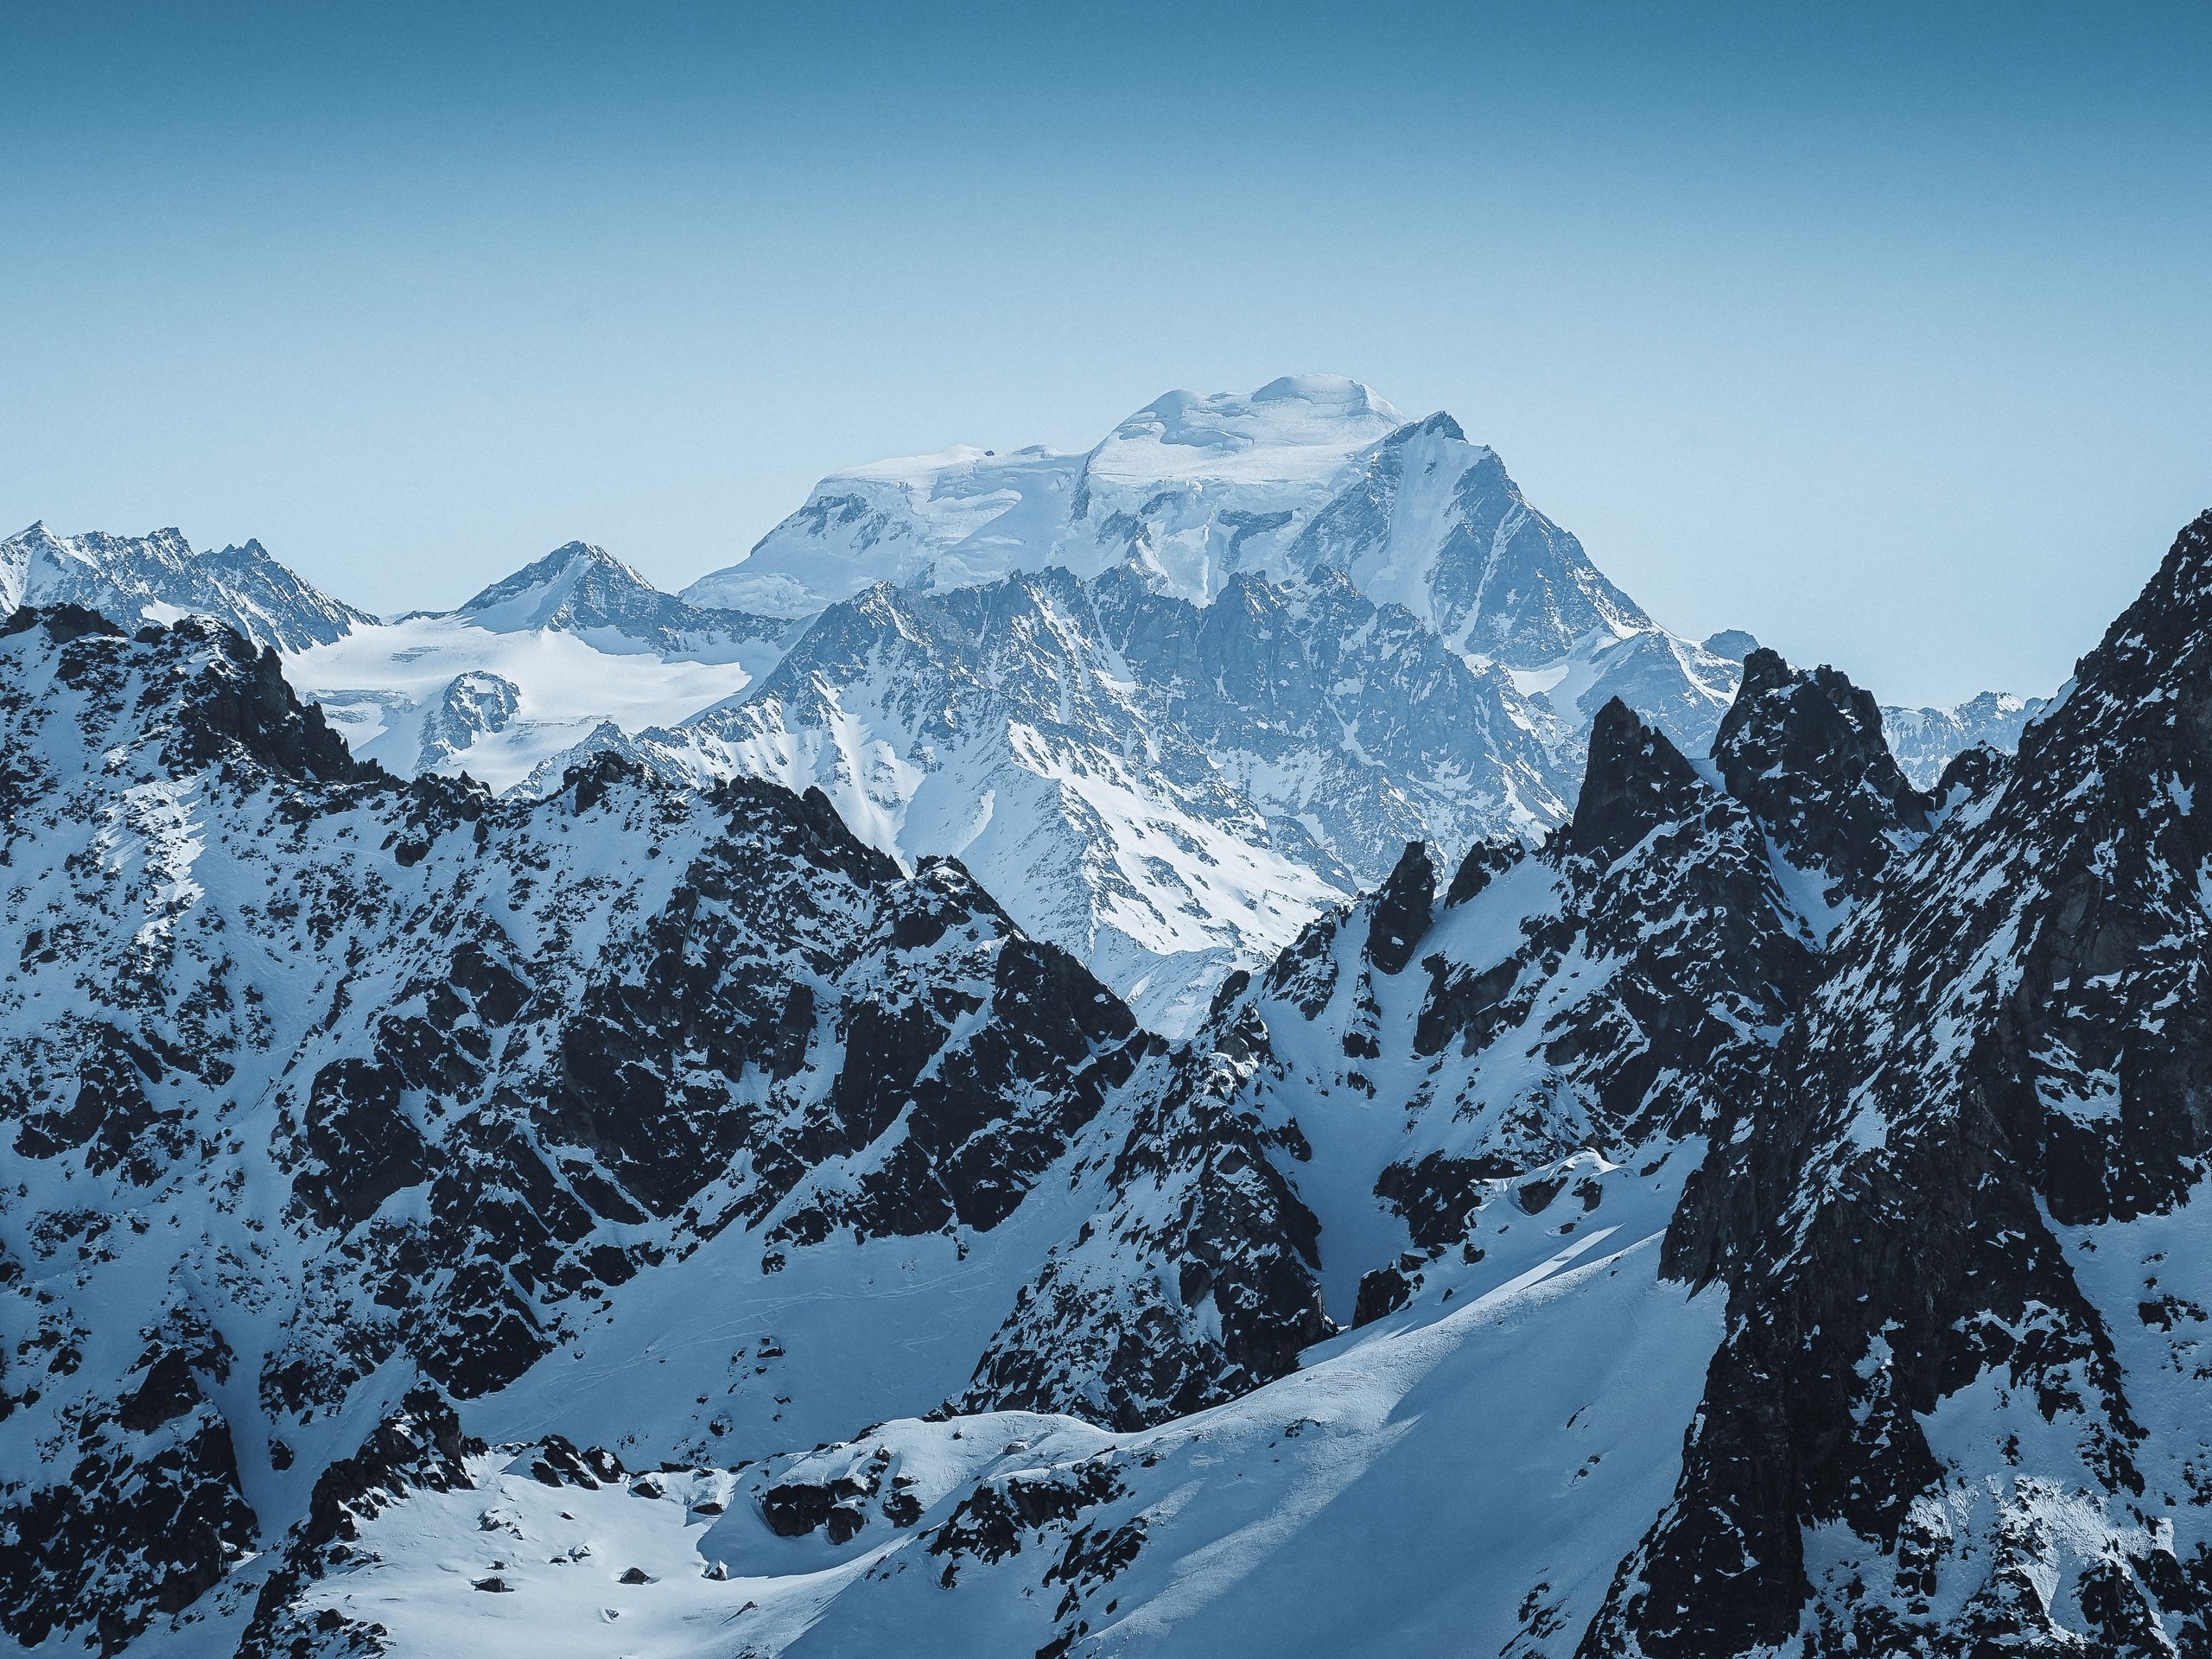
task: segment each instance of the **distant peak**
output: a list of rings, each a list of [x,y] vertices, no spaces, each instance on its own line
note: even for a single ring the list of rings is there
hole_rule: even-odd
[[[1700,643],[1700,648],[1713,656],[1739,664],[1749,655],[1760,648],[1758,640],[1749,632],[1739,629],[1726,629],[1712,633]]]
[[[597,545],[578,540],[570,542],[479,592],[459,607],[462,613],[487,609],[556,582],[581,569],[602,569],[641,587],[651,587],[640,575]]]

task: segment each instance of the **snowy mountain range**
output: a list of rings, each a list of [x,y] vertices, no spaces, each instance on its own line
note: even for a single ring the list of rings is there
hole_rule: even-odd
[[[2196,1653],[2212,1643],[2204,1244],[2191,1217],[2212,1141],[2197,1080],[2212,1051],[2212,853],[2192,814],[2212,736],[2212,513],[2195,523],[2057,699],[1902,711],[1732,633],[1695,646],[1660,629],[1446,416],[1410,423],[1353,383],[1307,378],[1243,397],[1163,398],[1085,455],[957,454],[834,478],[744,562],[672,597],[599,549],[573,543],[449,612],[378,622],[315,593],[261,550],[29,531],[1,545],[0,886],[0,1633],[20,1650],[314,1656],[430,1652],[1222,1654]]]
[[[1457,848],[1497,834],[1539,838],[1571,812],[1595,715],[1617,696],[1694,754],[1706,753],[1755,639],[1735,632],[1700,645],[1670,635],[1599,571],[1573,537],[1528,504],[1497,456],[1442,414],[1412,422],[1356,381],[1305,375],[1245,395],[1172,393],[1130,417],[1088,453],[957,451],[834,474],[741,562],[670,596],[601,549],[573,542],[450,611],[378,622],[321,595],[250,547],[193,556],[177,535],[59,541],[37,527],[0,546],[0,600],[83,603],[122,618],[212,614],[284,652],[287,675],[360,755],[401,776],[466,774],[496,791],[545,796],[590,754],[610,751],[697,785],[744,775],[822,790],[855,832],[912,869],[925,857],[958,856],[1027,932],[1071,950],[1164,1035],[1188,1035],[1225,975],[1262,966],[1307,923],[1382,880],[1408,839]],[[1952,754],[1982,741],[2009,747],[2037,705],[1991,696],[1952,710],[1889,710],[1908,771],[1924,787]]]
[[[253,643],[291,652],[337,640],[354,629],[375,626],[376,619],[324,594],[272,558],[257,540],[210,552],[195,551],[175,529],[161,530],[141,538],[94,533],[67,537],[54,536],[41,522],[0,543],[0,609],[10,612],[24,604],[75,604],[122,618],[168,622],[190,614],[217,616]]]
[[[1867,692],[1757,648],[1701,751],[1616,698],[1595,712],[1573,800],[1539,836],[1401,840],[1357,899],[1321,910],[1258,970],[1231,972],[1173,1045],[1065,950],[1033,936],[959,861],[893,861],[816,791],[740,774],[702,785],[601,751],[538,794],[365,763],[287,683],[283,657],[211,620],[123,626],[73,603],[22,609],[0,635],[0,1632],[22,1650],[116,1654],[817,1653],[1731,1655],[1902,1653],[2193,1654],[2212,1641],[2205,1242],[2195,1199],[2212,1145],[2197,1080],[2212,1052],[2212,851],[2192,812],[2212,742],[2212,512],[2204,515],[2010,754],[1971,748],[1924,790],[1899,767]],[[1206,608],[1127,575],[1057,572],[925,593],[878,586],[830,608],[735,709],[837,681],[836,660],[922,632],[909,668],[963,649],[988,677],[1062,684],[1067,729],[1126,717],[1066,664],[1184,628],[1296,632],[1230,582]],[[791,719],[715,737],[734,745],[806,730]],[[892,720],[971,688],[931,681]],[[1054,741],[1035,704],[1009,720]]]

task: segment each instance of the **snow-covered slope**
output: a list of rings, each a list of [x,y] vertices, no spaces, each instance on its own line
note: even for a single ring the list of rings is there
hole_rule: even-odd
[[[586,1648],[613,1633],[636,1654],[687,1652],[695,1630],[728,1630],[755,1652],[974,1652],[1278,1654],[1418,1649],[1478,1638],[1482,1652],[1554,1652],[1599,1614],[1618,1560],[1664,1500],[1720,1325],[1719,1304],[1659,1281],[1659,1240],[1708,1128],[1724,1120],[1814,970],[1808,930],[1771,869],[1767,832],[1618,704],[1601,721],[1576,822],[1541,854],[1509,842],[1480,849],[1443,890],[1427,849],[1410,847],[1381,890],[1312,930],[1262,982],[1232,982],[1160,1090],[1139,1086],[1128,1116],[1103,1112],[1073,1148],[1084,1224],[1053,1243],[984,1352],[957,1416],[893,1422],[756,1463],[639,1473],[663,1445],[650,1435],[616,1447],[629,1469],[537,1436],[598,1434],[640,1417],[596,1394],[518,1421],[507,1447],[429,1451],[364,1497],[344,1539],[296,1533],[248,1649],[336,1653],[369,1625],[404,1652],[464,1631],[481,1647]],[[1769,698],[1738,723],[1779,753],[1820,752],[1787,734],[1811,709]],[[1804,779],[1794,800],[1849,788],[1842,776]]]
[[[1161,1058],[1122,1006],[1061,951],[1028,941],[955,864],[903,874],[849,833],[823,800],[745,780],[701,795],[602,762],[547,801],[507,804],[435,778],[404,785],[356,763],[264,653],[200,620],[126,637],[90,612],[20,612],[0,642],[0,876],[8,896],[0,1049],[0,1325],[7,1361],[0,1455],[0,1629],[31,1646],[58,1628],[115,1648],[198,1598],[307,1509],[322,1469],[424,1380],[518,1422],[599,1402],[664,1449],[801,1437],[930,1405],[956,1389],[1078,1195],[1056,1168],[1041,1218],[1024,1201],[1119,1087]]]
[[[616,1477],[563,1474],[540,1448],[429,1452],[372,1486],[350,1506],[363,1520],[319,1545],[296,1544],[291,1593],[274,1601],[249,1653],[341,1654],[375,1626],[391,1651],[594,1656],[613,1646],[644,1659],[725,1650],[757,1655],[1206,1655],[1229,1659],[1376,1653],[1550,1653],[1588,1621],[1640,1517],[1664,1498],[1704,1361],[1719,1336],[1718,1301],[1656,1281],[1655,1228],[1664,1205],[1648,1203],[1570,1238],[1529,1219],[1482,1265],[1448,1264],[1431,1290],[1458,1292],[1317,1350],[1305,1370],[1228,1405],[1148,1430],[1114,1433],[1066,1417],[1011,1412],[894,1423],[736,1471],[719,1467]]]
[[[412,613],[391,623],[359,625],[342,637],[288,653],[287,677],[321,705],[355,752],[404,777],[423,772],[469,776],[497,791],[508,790],[603,725],[630,732],[674,722],[742,691],[777,661],[790,624],[731,611],[702,610],[656,589],[634,570],[595,546],[573,542],[487,588],[450,613]]]
[[[175,528],[133,538],[94,532],[75,537],[56,537],[41,522],[0,543],[0,617],[23,605],[79,604],[118,620],[168,621],[187,614],[209,615],[225,622],[254,642],[291,652],[336,639],[375,620],[324,594],[271,557],[257,540],[210,552],[194,551]]]
[[[413,615],[296,656],[289,668],[359,752],[400,772],[467,773],[500,790],[550,791],[571,765],[609,750],[699,782],[741,774],[820,785],[862,836],[903,859],[961,855],[1033,931],[1073,950],[1163,1033],[1184,1035],[1225,972],[1261,965],[1316,912],[1386,874],[1395,847],[1416,838],[1457,849],[1497,833],[1539,836],[1567,814],[1596,710],[1617,696],[1702,754],[1741,671],[1735,661],[1660,629],[1445,415],[1413,423],[1355,381],[1287,378],[1249,395],[1170,393],[1083,454],[971,453],[867,467],[829,480],[747,560],[672,599],[599,550],[572,543],[445,615]],[[1023,613],[1027,643],[1010,651],[982,617]]]
[[[21,613],[0,638],[0,1628],[20,1643],[309,1659],[366,1651],[1152,1654],[1473,1650],[1510,1655],[2192,1654],[2212,1638],[2196,1192],[2212,1143],[2197,1080],[2212,1050],[2212,925],[2192,800],[2211,744],[2212,514],[2206,515],[2011,760],[1977,747],[1923,794],[1886,753],[1872,701],[1840,676],[1757,653],[1705,759],[1618,700],[1599,710],[1571,815],[1541,838],[1481,842],[1455,868],[1416,841],[1363,898],[1326,907],[1263,972],[1230,976],[1173,1051],[1068,957],[1029,938],[956,862],[901,870],[841,823],[827,796],[742,779],[695,791],[601,755],[537,800],[364,768],[283,683],[277,658],[200,621],[129,635],[75,608]],[[1038,736],[1134,717],[1144,606],[1186,602],[1054,574],[928,596],[879,588],[769,674],[782,698],[868,690],[871,729],[957,733],[972,708]],[[1311,596],[1248,578],[1216,666],[1262,640],[1323,650]],[[1258,722],[1293,673],[1220,672],[1193,732]],[[1347,639],[1410,629],[1437,641],[1402,606],[1365,613]],[[487,682],[454,700],[461,725],[504,701]]]

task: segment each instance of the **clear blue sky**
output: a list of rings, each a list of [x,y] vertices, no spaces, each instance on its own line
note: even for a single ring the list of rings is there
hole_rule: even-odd
[[[1354,374],[1414,414],[1447,407],[1660,619],[1687,632],[1745,626],[1799,661],[1833,660],[1891,700],[1954,700],[1988,685],[2050,690],[2212,492],[2212,8],[2192,6],[833,7],[106,5],[0,0],[0,530],[181,527],[199,543],[252,536],[340,595],[379,611],[445,604],[569,537],[601,541],[671,588],[734,558],[834,467],[961,442],[1082,447],[1166,388],[1249,389],[1288,371]]]

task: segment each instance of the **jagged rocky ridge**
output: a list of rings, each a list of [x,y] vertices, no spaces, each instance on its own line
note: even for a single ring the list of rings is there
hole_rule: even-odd
[[[1375,1309],[1371,1268],[1471,1236],[1485,1204],[1512,1190],[1523,1213],[1561,1185],[1600,1203],[1612,1154],[1675,1144],[1708,1113],[1626,1052],[1622,984],[1571,1011],[1543,1107],[1462,1065],[1450,1102],[1374,1101],[1381,1044],[1415,1062],[1453,1039],[1462,1061],[1529,1040],[1541,1019],[1487,1045],[1465,1030],[1465,978],[1492,964],[1452,944],[1451,913],[1498,926],[1573,906],[1576,962],[1623,949],[1668,985],[1697,963],[1666,942],[1660,916],[1713,874],[1749,909],[1748,975],[1695,981],[1694,996],[1742,996],[1748,1019],[1688,1034],[1677,1056],[1714,1070],[1806,955],[1746,818],[1623,707],[1601,720],[1585,808],[1544,855],[1485,843],[1440,902],[1432,856],[1416,846],[1378,895],[1283,958],[1273,991],[1239,982],[1217,998],[1204,1041],[1173,1058],[1070,958],[1030,941],[950,862],[906,875],[847,831],[823,799],[740,779],[701,794],[602,757],[542,801],[498,800],[463,783],[398,780],[355,760],[264,652],[205,622],[124,633],[91,612],[19,613],[6,638],[7,863],[16,971],[6,982],[8,1161],[17,1179],[0,1224],[12,1271],[6,1525],[17,1540],[1,1612],[19,1640],[64,1630],[115,1651],[175,1619],[238,1627],[253,1580],[230,1570],[310,1511],[325,1471],[425,1385],[496,1431],[582,1415],[631,1450],[684,1455],[928,1403],[931,1382],[964,1409],[1070,1409],[1125,1433],[1230,1400],[1292,1371],[1305,1348]],[[696,1363],[641,1393],[626,1369],[734,1266],[775,1306],[778,1281],[842,1289],[850,1304],[744,1339],[696,1401]],[[870,1364],[885,1314],[851,1281],[934,1255],[951,1274],[896,1287],[942,1338],[930,1363]],[[1445,1179],[1408,1150],[1478,1103]],[[306,1519],[283,1558],[333,1546],[328,1525]],[[596,1399],[575,1368],[618,1362]],[[1560,968],[1550,946],[1526,966],[1540,980]],[[1292,1064],[1319,1037],[1333,1060]]]
[[[2212,513],[2186,529],[2142,595],[2080,664],[2069,696],[2024,733],[2018,758],[1955,767],[1941,830],[1901,861],[1834,943],[1829,972],[1669,1233],[1672,1271],[1728,1287],[1728,1338],[1713,1362],[1676,1497],[1628,1562],[1584,1653],[1727,1654],[1802,1637],[1808,1651],[2197,1652],[2212,1640],[2212,1534],[2207,1531],[2207,1260],[2200,1197],[2212,1126],[2202,1082],[2211,1050],[2206,836],[2192,807],[2212,750]]]
[[[466,783],[398,780],[361,763],[283,683],[276,658],[205,621],[126,634],[91,612],[19,612],[0,643],[0,769],[10,967],[0,991],[6,1355],[0,1627],[29,1645],[63,1628],[113,1651],[200,1596],[242,1555],[281,1531],[323,1465],[418,1379],[461,1401],[495,1396],[572,1346],[582,1355],[641,1274],[744,1237],[756,1281],[828,1236],[929,1238],[964,1259],[1159,1047],[1076,962],[1023,936],[956,863],[904,873],[850,834],[822,798],[741,779],[702,795],[602,760],[543,801],[499,802]]]
[[[505,1536],[556,1548],[555,1564],[513,1584],[554,1607],[589,1592],[575,1551],[688,1510],[704,1531],[620,1545],[646,1564],[622,1617],[725,1604],[760,1651],[780,1651],[809,1628],[834,1648],[864,1646],[891,1628],[942,1650],[1109,1651],[1167,1630],[1190,1651],[1346,1650],[1395,1636],[1418,1647],[1478,1628],[1484,1649],[1535,1654],[1589,1625],[1637,1525],[1664,1502],[1721,1309],[1658,1279],[1660,1236],[1709,1137],[1728,1127],[1818,972],[1829,874],[1866,872],[1910,849],[1920,832],[1868,803],[1908,801],[1900,779],[1847,744],[1859,697],[1833,675],[1793,675],[1776,663],[1707,771],[1618,703],[1603,711],[1575,817],[1544,845],[1479,843],[1446,881],[1432,849],[1414,842],[1374,894],[1313,925],[1263,978],[1234,977],[1096,1169],[1077,1147],[1084,1224],[1054,1242],[987,1348],[957,1412],[725,1473],[699,1468],[632,1483],[632,1497],[605,1500],[561,1486],[562,1516],[530,1493],[532,1452],[483,1454],[472,1466]],[[1451,1515],[1473,1503],[1489,1543],[1443,1560],[1400,1494],[1419,1489]],[[1272,1512],[1317,1516],[1217,1584],[1192,1573]],[[385,1528],[379,1582],[407,1587],[419,1619],[451,1618],[449,1596],[417,1575]],[[1355,1585],[1311,1554],[1376,1536],[1430,1575],[1420,1594],[1402,1571],[1362,1556]],[[294,1597],[293,1629],[353,1618],[334,1577]],[[450,1541],[474,1496],[416,1513],[427,1535]],[[1719,786],[1764,755],[1755,808]],[[1838,831],[1815,842],[1801,833],[1827,799]],[[1433,1490],[1416,1470],[1457,1471]],[[1477,1415],[1502,1433],[1468,1437]]]
[[[194,550],[177,529],[158,530],[141,538],[92,532],[59,537],[40,522],[0,543],[0,616],[23,606],[73,604],[124,620],[173,620],[186,613],[219,617],[251,642],[291,652],[334,641],[376,619],[325,594],[270,556],[257,540],[215,550]]]

